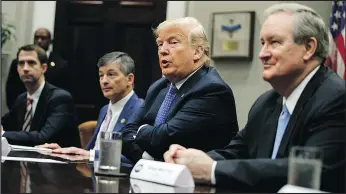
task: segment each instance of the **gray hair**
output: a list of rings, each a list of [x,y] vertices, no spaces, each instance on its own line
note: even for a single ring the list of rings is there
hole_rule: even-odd
[[[120,71],[125,75],[129,75],[130,73],[134,74],[135,72],[135,66],[134,61],[127,53],[121,52],[112,52],[106,54],[100,58],[97,64],[98,67],[101,67],[107,64],[110,64],[116,62],[120,65]]]
[[[203,63],[207,66],[209,66],[210,62],[210,46],[204,29],[200,22],[196,19],[192,17],[185,17],[183,18],[175,19],[171,20],[167,20],[159,24],[157,28],[153,30],[155,37],[158,37],[158,35],[161,29],[167,26],[171,25],[184,26],[188,26],[189,28],[188,40],[192,48],[196,48],[200,46],[202,47],[204,51],[204,55],[202,58]]]
[[[296,44],[303,44],[310,37],[315,37],[317,41],[317,47],[316,51],[314,55],[317,59],[321,61],[325,59],[328,55],[329,43],[328,30],[322,18],[316,11],[309,7],[300,4],[294,3],[280,3],[272,6],[265,10],[264,14],[266,18],[273,14],[280,12],[292,13],[294,19],[293,20],[294,27],[293,38]]]

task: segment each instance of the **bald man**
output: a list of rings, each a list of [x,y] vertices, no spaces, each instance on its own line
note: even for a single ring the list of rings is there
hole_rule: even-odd
[[[66,77],[68,74],[68,62],[61,58],[59,54],[52,51],[50,46],[52,42],[51,32],[46,28],[38,28],[34,34],[34,44],[39,46],[44,49],[47,55],[48,59],[48,68],[45,74],[46,81],[58,87],[69,91]],[[18,63],[16,59],[14,59],[11,64],[6,84],[6,98],[8,109],[11,109],[15,100],[19,94],[23,93],[26,90],[23,83],[20,79],[17,70],[17,65]]]

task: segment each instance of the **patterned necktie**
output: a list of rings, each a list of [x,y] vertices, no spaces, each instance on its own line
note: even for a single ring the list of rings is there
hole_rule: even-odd
[[[20,171],[21,175],[20,188],[20,193],[26,193],[27,181],[28,177],[27,166],[26,162],[20,162]]]
[[[286,106],[287,105],[283,105],[282,111],[280,115],[277,128],[275,141],[272,154],[272,159],[275,159],[281,142],[283,136],[287,126],[288,122],[290,118],[290,115]]]
[[[175,96],[177,89],[174,84],[171,84],[169,89],[162,104],[161,105],[156,117],[154,125],[155,126],[162,124],[165,122],[168,112]]]
[[[112,112],[110,108],[108,108],[107,114],[104,121],[102,125],[101,131],[102,131],[106,132],[108,129],[112,116]]]
[[[28,132],[30,129],[30,127],[32,119],[32,107],[33,99],[27,98],[26,109],[26,113],[24,119],[24,123],[22,129],[24,131]]]
[[[112,112],[110,108],[108,108],[108,110],[104,120],[102,124],[99,132],[97,136],[97,139],[95,143],[94,149],[98,150],[99,148],[100,135],[101,133],[100,134],[101,131],[105,132],[107,131],[110,124],[110,123],[112,116]]]

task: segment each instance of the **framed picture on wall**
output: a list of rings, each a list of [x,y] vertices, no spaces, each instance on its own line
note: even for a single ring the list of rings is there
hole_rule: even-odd
[[[212,13],[211,24],[212,24],[211,43],[211,59],[223,59],[227,58],[238,59],[246,59],[251,60],[253,56],[254,27],[255,13],[254,11],[237,11],[233,12],[218,12]]]

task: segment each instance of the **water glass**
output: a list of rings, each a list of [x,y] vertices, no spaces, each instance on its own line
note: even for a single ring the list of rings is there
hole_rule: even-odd
[[[119,191],[119,179],[114,177],[100,176],[96,176],[96,193],[118,193]]]
[[[320,184],[322,168],[322,152],[320,149],[313,147],[293,147],[290,152],[289,156],[288,177],[288,184],[318,190],[320,189]]]
[[[99,159],[96,171],[97,172],[101,174],[112,175],[117,175],[120,171],[121,163],[122,141],[122,133],[120,132],[100,132],[99,151]]]

